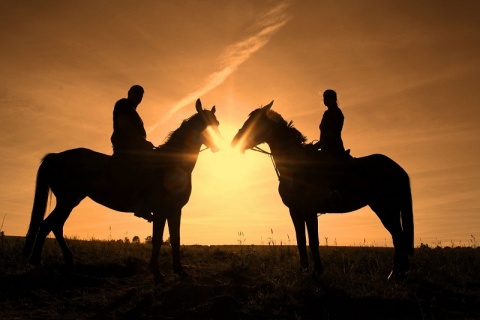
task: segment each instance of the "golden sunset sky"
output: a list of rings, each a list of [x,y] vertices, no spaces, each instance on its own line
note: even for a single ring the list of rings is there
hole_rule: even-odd
[[[414,201],[415,243],[468,244],[472,236],[480,238],[480,1],[254,1],[2,1],[0,8],[0,124],[0,218],[6,235],[25,235],[29,224],[37,168],[44,154],[80,147],[111,154],[112,112],[115,101],[126,96],[130,85],[141,84],[145,89],[144,98],[138,109],[148,132],[148,139],[157,145],[195,111],[194,102],[200,97],[205,107],[216,105],[220,129],[228,143],[252,110],[275,100],[273,108],[311,140],[319,139],[318,126],[324,111],[322,92],[329,88],[336,90],[345,118],[343,141],[355,158],[379,152],[395,160],[410,174]],[[295,244],[295,233],[287,208],[283,205],[277,192],[277,178],[269,157],[252,151],[237,156],[227,148],[219,153],[201,152],[193,175],[193,193],[182,214],[182,244],[264,244],[270,241]],[[72,213],[65,226],[65,236],[86,239],[117,239],[138,236],[143,239],[151,234],[151,224],[130,214],[112,211],[86,198]],[[319,216],[320,244],[357,245],[362,243],[391,246],[391,237],[368,207],[352,213]]]

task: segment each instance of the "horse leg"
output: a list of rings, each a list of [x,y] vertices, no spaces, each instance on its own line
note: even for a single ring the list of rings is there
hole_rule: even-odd
[[[319,247],[318,224],[318,219],[316,213],[307,215],[306,222],[309,240],[309,245],[311,253],[313,258],[314,264],[314,277],[320,276],[323,272],[323,267],[320,256],[319,251]]]
[[[65,240],[63,232],[63,228],[65,223],[71,212],[76,205],[75,205],[69,209],[67,208],[59,212],[58,216],[54,217],[52,225],[52,230],[59,245],[61,249],[66,263],[68,267],[72,267],[74,263],[73,255],[68,246]]]
[[[73,256],[67,245],[63,236],[63,225],[69,214],[76,204],[74,205],[59,201],[54,209],[46,219],[42,223],[39,230],[33,250],[31,261],[32,263],[37,265],[41,264],[41,255],[46,238],[51,231],[54,231],[55,236],[63,254],[65,262],[69,265],[73,265]]]
[[[389,231],[392,237],[394,248],[394,258],[392,271],[388,278],[395,277],[399,278],[403,277],[410,267],[408,256],[407,245],[406,241],[401,224],[400,215],[400,210],[392,208],[382,208],[375,206],[371,206],[372,210],[377,214],[385,228]]]
[[[40,226],[39,231],[36,237],[34,246],[32,251],[31,260],[30,260],[32,264],[37,265],[41,265],[41,260],[42,260],[41,256],[46,237],[47,237],[51,230],[52,229],[48,229],[48,227],[45,222],[46,221],[43,221]]]
[[[290,213],[294,226],[296,234],[297,242],[297,246],[299,251],[301,268],[304,270],[308,270],[309,265],[307,252],[306,247],[305,223],[305,221],[300,213],[290,208]]]
[[[173,270],[176,273],[181,276],[188,276],[188,273],[184,269],[181,263],[180,254],[180,233],[181,213],[181,209],[176,209],[168,216],[168,224],[170,236],[170,242],[172,250]]]
[[[159,266],[159,262],[158,262],[161,245],[163,240],[163,236],[166,219],[167,218],[162,215],[154,212],[153,217],[152,244],[152,253],[150,263],[150,270],[154,277],[155,283],[160,283],[165,282],[166,278],[160,271]]]
[[[48,235],[52,230],[52,225],[54,217],[60,212],[61,208],[58,202],[56,206],[52,211],[46,219],[42,221],[36,238],[31,257],[31,262],[35,265],[41,265],[41,257],[44,244],[45,240]]]

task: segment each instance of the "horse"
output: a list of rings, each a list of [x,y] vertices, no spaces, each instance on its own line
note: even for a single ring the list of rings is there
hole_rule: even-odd
[[[268,144],[271,156],[279,177],[278,190],[283,203],[287,206],[295,229],[301,267],[308,271],[309,264],[307,255],[305,225],[308,231],[309,245],[314,264],[313,276],[317,277],[321,275],[323,268],[319,253],[318,214],[329,213],[347,213],[368,206],[375,212],[384,226],[391,234],[394,247],[393,267],[387,279],[401,279],[410,268],[409,256],[413,255],[414,233],[412,198],[409,176],[403,168],[385,155],[377,154],[354,158],[349,155],[337,160],[330,159],[314,148],[312,143],[306,143],[306,137],[293,126],[293,122],[287,123],[281,115],[271,109],[273,102],[252,111],[244,124],[232,140],[232,145],[244,152],[249,149],[266,152],[257,146],[262,143]]]
[[[38,168],[34,200],[29,228],[26,236],[23,253],[34,264],[40,264],[43,245],[48,234],[52,231],[62,251],[67,266],[73,266],[73,256],[63,236],[63,227],[72,210],[85,198],[89,197],[99,204],[119,212],[134,212],[140,201],[147,201],[152,210],[153,229],[152,240],[152,252],[149,267],[156,283],[165,281],[165,276],[160,272],[158,260],[166,221],[168,221],[172,251],[173,271],[180,276],[188,276],[180,261],[180,227],[182,207],[188,202],[192,190],[191,175],[203,144],[213,152],[219,151],[216,142],[221,137],[218,128],[219,123],[215,115],[215,106],[210,110],[203,110],[200,98],[196,102],[196,113],[182,122],[179,128],[168,135],[164,144],[141,156],[141,163],[134,168],[131,164],[127,166],[120,159],[84,148],[71,149],[58,153],[46,154]],[[48,198],[50,192],[56,196],[56,206],[44,220]]]

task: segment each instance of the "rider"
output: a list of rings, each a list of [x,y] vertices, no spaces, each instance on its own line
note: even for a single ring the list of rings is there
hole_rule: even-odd
[[[328,89],[323,93],[324,105],[328,108],[324,113],[319,127],[320,131],[320,139],[317,145],[321,151],[323,155],[328,155],[337,158],[345,155],[345,150],[341,136],[341,132],[344,124],[344,117],[342,112],[338,106],[337,95],[334,90]]]
[[[113,115],[113,133],[111,137],[111,141],[113,146],[113,156],[117,159],[121,159],[128,165],[137,167],[142,166],[142,160],[144,155],[155,148],[153,144],[146,139],[146,133],[143,122],[136,110],[143,98],[144,90],[140,85],[133,85],[128,92],[128,97],[118,100],[114,106]],[[135,216],[144,218],[151,222],[152,218],[151,211],[145,200],[139,202],[135,212]]]
[[[324,100],[324,104],[327,108],[323,115],[321,122],[319,126],[320,132],[320,140],[316,146],[319,148],[324,159],[333,160],[338,160],[345,157],[347,154],[345,150],[341,136],[341,132],[344,124],[344,116],[338,105],[337,95],[334,90],[329,89],[324,91],[323,96]],[[331,181],[332,184],[329,199],[330,204],[335,208],[340,208],[343,202],[341,197],[335,186],[338,182],[338,179],[333,179],[336,181]]]
[[[133,154],[143,150],[150,150],[154,148],[154,145],[150,142],[146,140],[146,133],[143,122],[136,110],[142,100],[144,92],[143,88],[139,85],[133,85],[128,92],[128,97],[118,100],[115,105],[113,113],[113,133],[111,137],[111,141],[114,149],[114,154]]]

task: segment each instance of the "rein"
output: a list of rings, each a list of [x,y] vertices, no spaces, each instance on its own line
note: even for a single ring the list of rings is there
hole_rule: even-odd
[[[271,152],[267,152],[267,151],[257,146],[256,146],[252,148],[251,149],[251,150],[268,155],[269,156],[271,160],[275,171],[278,179],[280,180],[280,173],[276,164],[274,160],[273,156]]]

